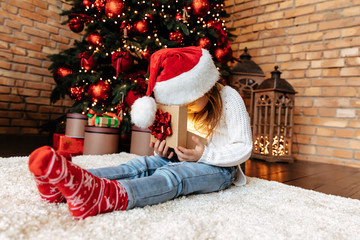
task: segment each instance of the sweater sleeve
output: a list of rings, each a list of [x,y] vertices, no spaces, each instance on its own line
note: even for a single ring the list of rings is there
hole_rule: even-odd
[[[249,117],[243,101],[241,97],[234,89],[227,87],[225,94],[223,96],[223,114],[225,118],[227,133],[227,143],[221,146],[216,146],[210,143],[205,149],[202,156],[198,162],[199,162],[222,167],[227,167],[239,165],[249,159],[252,151],[252,137]]]

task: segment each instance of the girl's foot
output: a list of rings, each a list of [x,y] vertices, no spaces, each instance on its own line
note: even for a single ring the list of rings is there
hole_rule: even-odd
[[[56,203],[65,202],[65,198],[55,185],[49,183],[49,180],[45,177],[38,177],[33,174],[32,173],[33,176],[39,192],[41,199],[46,202],[51,203]],[[30,154],[29,159],[29,164],[33,162],[35,159],[40,158],[46,158],[52,156],[51,147],[47,146],[44,146],[37,149]],[[71,155],[66,153],[60,153],[62,156],[66,158],[66,160],[71,161]]]
[[[69,207],[69,210],[75,218],[82,219],[102,213],[126,209],[128,197],[124,187],[118,182],[114,180],[110,180],[99,178],[95,176],[71,162],[67,161],[64,157],[50,148],[44,149],[44,153],[39,158],[32,158],[29,162],[29,169],[37,179],[48,179],[49,183],[55,185],[66,199]]]

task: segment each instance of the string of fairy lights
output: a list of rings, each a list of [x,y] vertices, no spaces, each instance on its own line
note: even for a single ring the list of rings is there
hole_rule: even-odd
[[[137,45],[139,45],[135,40],[128,37],[128,29],[126,25],[129,25],[133,23],[132,19],[127,17],[131,14],[143,14],[143,20],[144,20],[151,24],[153,23],[151,14],[155,13],[165,21],[170,18],[176,17],[173,14],[173,5],[169,4],[160,4],[158,5],[153,2],[151,3],[152,11],[145,13],[135,8],[137,7],[126,6],[126,11],[124,11],[116,17],[110,17],[105,14],[100,20],[104,23],[110,21],[116,25],[125,25],[123,32],[122,45],[117,50],[113,50],[108,52],[103,43],[99,41],[96,42],[95,46],[90,44],[87,49],[96,53],[103,52],[107,56],[113,55],[116,52],[127,50],[135,53],[139,56],[148,51],[148,47],[142,48]],[[191,10],[191,6],[183,7],[182,9],[176,8],[176,14],[180,15],[176,19],[185,24],[189,31],[189,35],[198,36],[205,36],[204,32],[199,26],[206,28],[210,28],[209,21],[214,21],[221,24],[222,30],[226,32],[225,20],[220,19],[221,13],[225,12],[223,3],[213,4],[213,11],[207,11],[206,17],[197,16],[197,20],[189,19],[189,13]],[[161,48],[167,48],[167,45],[158,34],[158,30],[155,25],[151,34],[147,33],[146,38],[149,44],[154,44]],[[85,6],[85,12],[92,12],[96,7],[94,3],[88,6]],[[99,15],[98,13],[94,13],[91,17],[90,24],[94,24]],[[83,68],[78,71],[81,73],[86,73],[95,74],[96,70],[87,70]],[[116,80],[117,76],[113,76],[113,78],[104,80],[100,77],[100,81],[106,81],[110,84],[112,84],[112,80]],[[140,6],[147,3],[145,0],[141,1],[137,1],[136,5]],[[90,105],[93,107],[99,104],[96,100]],[[90,84],[83,78],[82,83],[86,85]],[[214,42],[212,46],[217,47],[217,42]],[[175,0],[175,4],[179,5],[179,0]],[[176,26],[176,31],[180,30],[180,26]],[[101,105],[103,111],[105,106],[102,102]],[[122,113],[126,116],[126,111]],[[89,106],[86,110],[90,110]],[[114,111],[113,107],[110,111]],[[208,19],[210,15],[211,20]]]

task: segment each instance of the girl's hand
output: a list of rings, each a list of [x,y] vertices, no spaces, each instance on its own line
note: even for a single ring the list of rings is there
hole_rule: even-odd
[[[180,146],[175,148],[174,149],[179,161],[197,162],[201,157],[203,153],[205,148],[204,144],[201,143],[200,139],[194,136],[192,138],[196,145],[194,149],[188,149]]]
[[[174,152],[173,151],[169,151],[169,146],[166,145],[166,141],[164,140],[162,141],[158,140],[154,143],[155,142],[150,142],[150,147],[154,148],[155,153],[159,155],[161,157],[170,159],[174,156]]]

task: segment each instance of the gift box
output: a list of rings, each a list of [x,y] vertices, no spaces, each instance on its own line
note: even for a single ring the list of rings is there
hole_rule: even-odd
[[[136,154],[142,156],[149,156],[153,155],[154,151],[154,149],[149,146],[150,142],[150,134],[151,134],[149,129],[144,129],[133,126],[132,129],[131,138],[130,149],[130,153]]]
[[[102,114],[88,114],[88,125],[90,126],[107,127],[118,128],[120,127],[121,119],[120,117],[113,113],[106,113]]]
[[[187,136],[187,106],[169,105],[157,104],[157,109],[156,118],[153,126],[149,127],[151,131],[151,137],[150,141],[155,142],[157,139],[162,140],[166,139],[167,146],[173,148],[177,146],[186,146]]]
[[[200,136],[195,133],[188,131],[187,132],[187,137],[186,148],[190,149],[194,149],[196,146],[195,142],[192,140],[192,136],[194,136],[198,138],[199,139],[201,140],[199,141],[205,145],[207,145],[207,140],[204,138]]]
[[[75,113],[68,113],[67,116],[66,121],[66,125],[65,136],[69,137],[78,138],[84,138],[84,133],[85,127],[87,123],[87,117],[85,114]]]
[[[76,138],[64,136],[60,136],[59,143],[58,151],[65,152],[70,154],[73,156],[79,155],[83,154],[84,144],[84,139],[82,138]]]
[[[99,155],[116,153],[118,152],[119,142],[120,128],[101,127],[91,126],[85,126],[85,135],[84,148],[83,155]]]
[[[65,136],[64,134],[54,133],[53,136],[53,147],[56,151],[59,147],[60,142],[60,138],[61,136]]]

